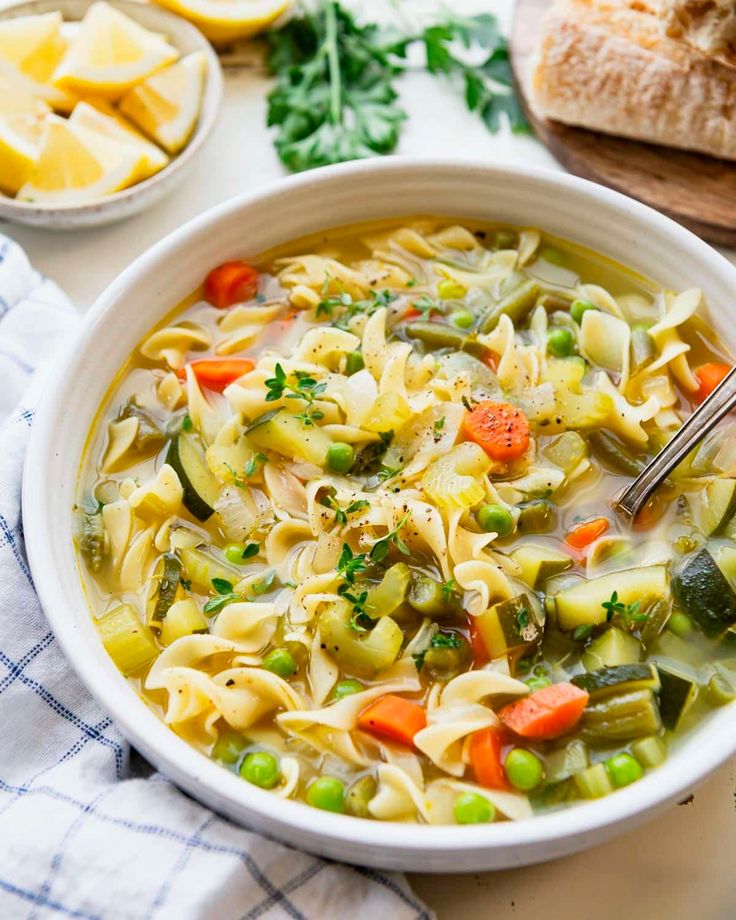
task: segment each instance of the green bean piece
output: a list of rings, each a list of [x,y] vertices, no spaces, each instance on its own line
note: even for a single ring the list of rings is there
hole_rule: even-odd
[[[488,798],[477,793],[461,793],[457,798],[454,805],[454,816],[457,823],[462,825],[468,824],[491,823],[495,818],[495,808]]]
[[[520,512],[517,522],[517,530],[521,533],[547,533],[555,528],[557,521],[557,509],[555,504],[546,499],[533,499],[517,506]]]
[[[363,818],[371,818],[372,816],[368,807],[370,800],[375,796],[377,789],[377,785],[376,780],[371,776],[367,775],[362,777],[353,784],[348,791],[345,801],[346,811],[353,816]]]
[[[635,478],[639,474],[646,464],[648,458],[634,455],[615,438],[606,432],[599,430],[588,432],[588,442],[595,457],[602,463],[604,467],[614,472],[622,473]]]
[[[345,372],[347,376],[351,376],[361,370],[365,367],[364,360],[361,350],[357,350],[347,354],[346,361]]]
[[[472,662],[472,650],[467,640],[461,635],[457,633],[439,633],[433,637],[432,643],[424,654],[423,666],[433,680],[447,681],[467,670]]]
[[[418,575],[412,580],[407,599],[412,608],[423,616],[434,618],[440,618],[456,615],[461,609],[460,597],[440,582],[426,575]]]
[[[655,359],[657,352],[655,343],[648,331],[647,327],[639,324],[632,327],[631,340],[631,376],[637,374],[647,366]]]
[[[335,778],[327,776],[321,776],[314,780],[308,787],[305,798],[308,804],[319,809],[342,814],[345,810],[345,788],[342,782]]]
[[[536,302],[541,290],[538,284],[531,279],[527,279],[492,306],[482,315],[479,324],[479,331],[483,334],[488,334],[494,330],[502,315],[507,315],[517,325],[524,319]]]
[[[443,323],[424,321],[417,321],[406,324],[405,333],[411,339],[415,339],[420,341],[432,350],[444,348],[449,348],[460,351],[465,351],[477,355],[486,355],[488,350],[475,339],[474,335],[468,335],[460,330]]]
[[[706,701],[712,706],[719,707],[727,704],[736,699],[736,682],[731,680],[721,672],[714,673],[708,683],[705,692]]]

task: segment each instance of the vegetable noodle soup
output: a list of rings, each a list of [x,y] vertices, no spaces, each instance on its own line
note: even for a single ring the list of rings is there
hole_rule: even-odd
[[[319,809],[376,820],[461,824],[507,821],[614,793],[663,763],[672,740],[736,693],[736,425],[729,421],[687,458],[629,530],[611,513],[611,499],[664,444],[729,369],[704,320],[700,291],[670,292],[596,255],[535,230],[420,219],[330,232],[256,259],[214,266],[200,289],[140,344],[119,376],[90,442],[80,483],[77,542],[99,637],[117,666],[172,730],[244,781]]]

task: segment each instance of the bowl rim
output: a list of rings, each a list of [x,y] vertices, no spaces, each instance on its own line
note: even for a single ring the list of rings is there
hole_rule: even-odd
[[[178,48],[166,26],[176,21],[176,28],[187,34],[195,47],[189,54],[199,51],[204,53],[207,65],[200,113],[192,136],[181,152],[170,158],[166,166],[147,178],[117,192],[81,204],[67,203],[17,201],[15,197],[0,195],[0,207],[6,211],[5,217],[10,220],[13,215],[48,214],[61,217],[106,211],[119,206],[163,183],[171,180],[198,153],[211,133],[220,110],[223,93],[223,76],[220,61],[211,44],[193,24],[176,13],[152,3],[142,3],[138,0],[104,0],[141,25],[139,17],[152,18],[160,23],[160,30]],[[67,23],[66,7],[78,7],[88,9],[97,0],[24,0],[0,10],[0,20],[16,18],[23,15],[35,15],[59,10]],[[180,59],[185,55],[180,51]]]
[[[408,854],[488,853],[511,848],[523,853],[524,848],[550,844],[542,854],[534,851],[534,861],[557,857],[593,842],[605,830],[608,836],[633,827],[685,795],[736,752],[736,731],[724,731],[708,739],[707,749],[697,758],[682,758],[676,771],[662,767],[609,797],[519,821],[477,826],[439,826],[367,821],[313,810],[302,803],[281,799],[240,780],[181,739],[151,710],[147,719],[131,702],[139,696],[100,662],[85,655],[83,643],[75,642],[71,624],[71,602],[65,602],[43,547],[54,521],[47,517],[43,473],[46,457],[54,455],[56,422],[64,413],[63,391],[112,306],[129,286],[153,274],[158,261],[168,254],[184,250],[194,236],[250,206],[310,186],[319,187],[333,178],[346,180],[366,174],[398,176],[425,171],[455,175],[465,170],[507,182],[526,181],[581,198],[591,204],[635,218],[645,230],[672,239],[698,256],[704,274],[712,272],[736,286],[736,268],[711,247],[683,227],[645,205],[581,178],[538,167],[494,165],[478,160],[451,158],[435,159],[392,156],[331,166],[286,178],[221,203],[181,225],[137,258],[107,287],[87,313],[66,362],[60,362],[47,379],[46,396],[36,414],[24,466],[22,498],[26,548],[41,604],[64,654],[84,684],[130,742],[183,789],[222,813],[229,803],[241,809],[234,817],[243,824],[243,812],[257,829],[289,842],[298,831],[301,846],[339,858],[356,860],[356,849],[368,865],[406,867]],[[485,862],[477,857],[470,867],[450,864],[445,871],[470,871]],[[730,723],[736,728],[736,706],[728,707]],[[514,864],[532,861],[517,855]]]

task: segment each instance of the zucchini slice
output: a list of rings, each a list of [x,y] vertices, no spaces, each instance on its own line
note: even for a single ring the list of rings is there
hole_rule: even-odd
[[[623,665],[637,664],[642,658],[642,645],[634,636],[614,626],[610,626],[599,636],[591,641],[583,653],[582,662],[588,671],[593,671],[603,668],[612,668]]]
[[[214,505],[220,493],[221,485],[211,472],[207,464],[205,456],[190,435],[182,432],[172,440],[166,456],[166,463],[172,466],[179,478],[183,489],[183,504],[197,520],[206,521],[214,512]]]
[[[646,689],[657,691],[660,687],[660,678],[656,667],[649,663],[636,663],[603,668],[590,672],[577,675],[571,678],[571,683],[589,693],[591,700],[597,700],[615,693],[626,693]]]
[[[555,595],[553,599],[559,628],[567,632],[579,626],[594,626],[606,622],[607,612],[602,605],[610,600],[614,590],[620,602],[627,605],[639,602],[641,611],[645,611],[656,601],[668,600],[670,594],[666,566],[656,565],[608,574],[591,580],[579,582]]]
[[[704,488],[687,496],[692,515],[694,525],[707,536],[714,534],[726,526],[736,512],[736,479],[714,479]]]
[[[147,622],[155,628],[160,628],[161,623],[180,592],[180,585],[182,565],[175,553],[166,553],[159,560],[156,566],[147,603]]]
[[[609,695],[590,703],[584,713],[581,725],[581,737],[590,743],[598,743],[606,745],[611,742],[622,741],[658,734],[663,726],[656,698],[652,690],[643,689],[633,692]]]
[[[528,544],[520,547],[510,554],[512,559],[520,568],[520,578],[533,589],[541,588],[549,577],[553,577],[573,567],[573,559],[566,554],[545,546]]]
[[[498,603],[475,619],[476,626],[491,659],[497,658],[505,655],[509,657],[509,663],[512,667],[519,658],[540,646],[543,638],[543,631],[537,612],[537,604],[526,594],[522,593],[508,600]]]
[[[699,687],[696,681],[684,673],[663,665],[657,664],[661,684],[660,695],[660,709],[663,725],[669,730],[676,731],[683,718],[696,699]]]
[[[736,621],[736,593],[707,548],[703,548],[694,555],[688,558],[682,568],[673,576],[673,590],[674,596],[687,613],[694,618],[707,636],[712,637],[721,633]]]

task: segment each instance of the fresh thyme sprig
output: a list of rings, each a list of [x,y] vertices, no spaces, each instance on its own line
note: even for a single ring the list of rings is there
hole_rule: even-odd
[[[306,408],[297,417],[305,427],[313,427],[315,422],[324,418],[324,413],[320,410],[312,407],[315,399],[324,392],[327,386],[326,382],[319,382],[307,372],[296,370],[288,377],[281,364],[277,363],[274,369],[274,377],[266,379],[265,383],[267,390],[266,401],[271,402],[282,398],[303,400],[306,404]],[[289,383],[289,377],[293,377],[297,383]]]

